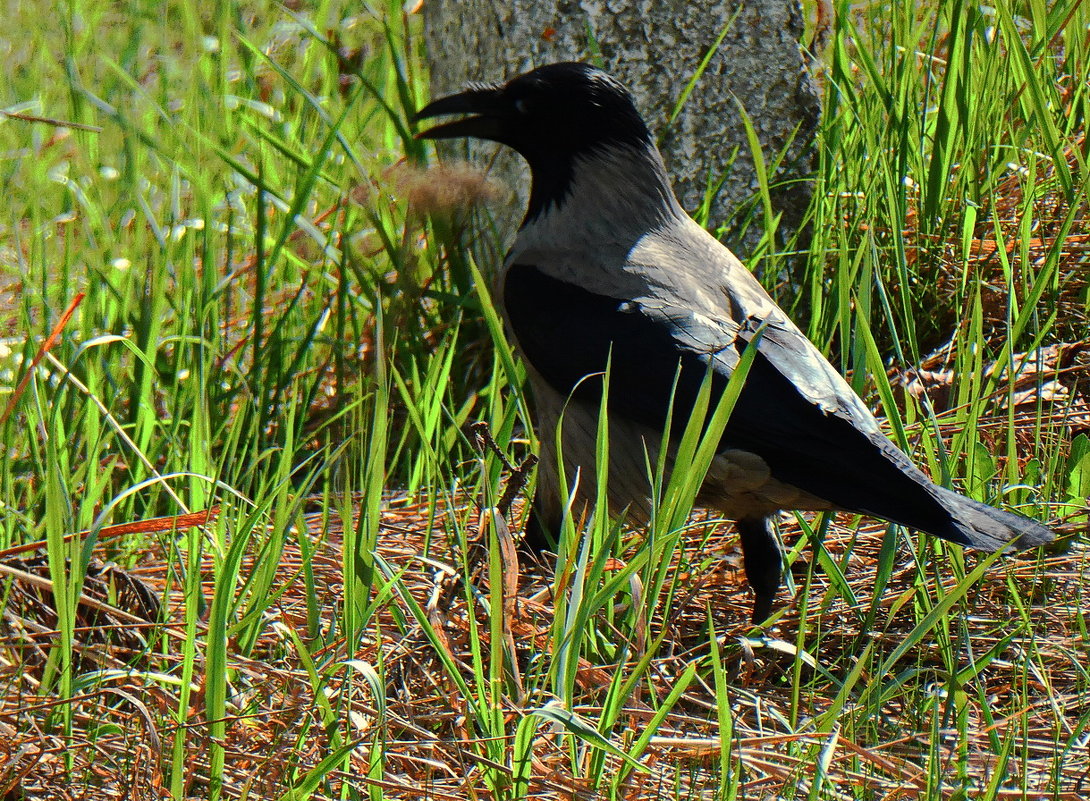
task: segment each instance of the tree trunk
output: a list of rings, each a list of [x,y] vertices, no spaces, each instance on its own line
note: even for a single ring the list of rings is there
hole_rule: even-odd
[[[427,0],[423,8],[434,97],[460,90],[471,81],[497,82],[547,63],[578,59],[599,64],[624,82],[635,95],[637,105],[658,140],[680,202],[690,213],[699,210],[720,180],[724,182],[710,205],[707,223],[712,230],[726,224],[726,243],[744,258],[763,234],[756,173],[740,107],[744,108],[758,137],[766,166],[783,159],[773,179],[773,206],[783,214],[777,236],[784,243],[797,230],[810,198],[809,181],[815,161],[812,139],[821,107],[799,46],[803,23],[797,0],[742,0],[738,4],[697,0]],[[500,233],[513,235],[521,218],[528,182],[522,161],[506,151],[496,158],[491,173],[516,190],[519,201],[494,210]],[[497,146],[475,141],[467,146],[472,159],[481,163],[492,163]],[[670,119],[705,55],[714,49],[707,66],[671,124]]]

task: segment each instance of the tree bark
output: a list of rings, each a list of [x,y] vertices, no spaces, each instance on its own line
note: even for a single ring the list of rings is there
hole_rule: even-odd
[[[460,90],[471,81],[500,81],[549,62],[588,60],[605,68],[629,86],[661,149],[681,204],[691,212],[698,210],[720,179],[724,181],[710,206],[707,224],[713,230],[727,222],[726,243],[744,258],[762,235],[757,177],[740,106],[746,110],[768,165],[787,152],[773,180],[773,208],[783,214],[777,236],[782,244],[796,231],[811,197],[808,178],[814,170],[813,134],[820,116],[820,102],[798,43],[804,29],[797,0],[742,0],[738,4],[700,0],[427,0],[423,10],[434,97]],[[480,163],[492,163],[492,174],[514,189],[519,200],[495,211],[498,231],[513,234],[521,217],[528,185],[522,161],[506,151],[495,157],[496,146],[477,142],[468,144],[470,158]],[[669,119],[702,60],[714,48],[707,66],[671,124]],[[742,232],[751,217],[758,221]]]

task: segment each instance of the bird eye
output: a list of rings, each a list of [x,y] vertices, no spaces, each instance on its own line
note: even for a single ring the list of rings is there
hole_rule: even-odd
[[[523,98],[519,98],[514,101],[514,107],[518,113],[524,115],[528,113],[530,109],[529,103]]]

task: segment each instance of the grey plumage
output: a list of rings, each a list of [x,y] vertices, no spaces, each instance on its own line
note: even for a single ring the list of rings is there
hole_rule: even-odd
[[[755,594],[754,621],[767,617],[780,582],[781,560],[770,517],[781,509],[846,510],[891,520],[961,544],[989,550],[1032,547],[1053,539],[1052,531],[1025,517],[993,508],[934,485],[883,433],[868,408],[731,252],[687,216],[674,197],[660,156],[626,89],[605,73],[583,64],[558,64],[541,68],[496,87],[479,87],[425,106],[418,119],[451,113],[476,114],[423,132],[423,137],[477,136],[510,145],[528,159],[533,181],[526,218],[499,274],[496,288],[506,322],[528,365],[542,450],[531,538],[538,545],[558,532],[562,512],[553,435],[563,409],[563,453],[569,482],[579,468],[579,499],[593,499],[595,444],[601,384],[595,377],[611,359],[609,501],[638,523],[649,516],[650,491],[644,453],[655,460],[672,399],[675,430],[688,419],[700,385],[710,366],[714,392],[722,392],[746,345],[760,328],[756,357],[702,489],[700,501],[738,521],[747,576]]]

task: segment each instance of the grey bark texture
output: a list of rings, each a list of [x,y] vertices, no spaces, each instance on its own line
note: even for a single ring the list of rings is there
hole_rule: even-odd
[[[804,29],[798,0],[742,0],[738,3],[687,0],[425,0],[424,27],[429,56],[433,97],[462,90],[468,82],[497,82],[547,63],[578,59],[600,64],[629,87],[660,146],[681,204],[691,212],[701,206],[709,187],[725,177],[707,220],[712,229],[728,221],[743,204],[754,201],[758,186],[739,103],[749,116],[769,165],[787,150],[774,180],[773,206],[782,214],[779,237],[782,243],[797,229],[810,198],[810,177],[816,164],[812,139],[820,114],[820,102],[798,43]],[[444,154],[467,153],[477,163],[492,164],[491,174],[516,191],[518,200],[493,209],[500,234],[513,235],[522,216],[528,183],[521,159],[488,143],[453,144]],[[699,64],[728,25],[725,36],[673,124],[667,128],[669,118]],[[743,259],[761,237],[759,223],[739,238],[736,225],[727,231],[727,244]]]

